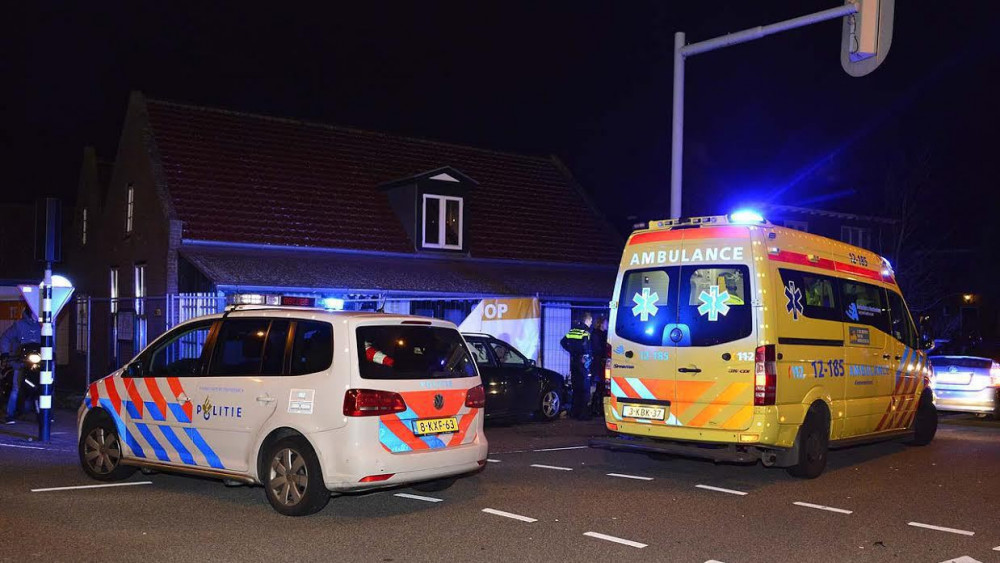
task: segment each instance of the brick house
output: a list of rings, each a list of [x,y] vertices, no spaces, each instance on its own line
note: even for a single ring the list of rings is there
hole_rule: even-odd
[[[85,153],[67,263],[79,292],[76,373],[83,373],[85,355],[95,378],[129,358],[141,346],[183,318],[214,310],[235,296],[293,295],[346,301],[346,308],[374,308],[380,299],[386,310],[433,315],[459,322],[482,297],[537,296],[543,303],[604,308],[610,297],[623,242],[558,159],[519,155],[307,122],[152,100],[134,92],[130,99],[113,167],[108,175],[92,152]],[[543,330],[568,329],[569,309],[548,318],[557,325]]]

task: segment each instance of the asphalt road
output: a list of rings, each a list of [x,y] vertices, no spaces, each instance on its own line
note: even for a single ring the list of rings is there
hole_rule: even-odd
[[[1000,423],[959,416],[945,418],[932,445],[916,449],[892,442],[832,452],[827,473],[813,481],[793,479],[782,470],[596,450],[585,447],[589,436],[603,434],[601,423],[558,422],[486,427],[492,450],[486,470],[436,494],[404,489],[335,498],[315,516],[294,519],[280,516],[268,506],[261,487],[227,487],[216,481],[167,474],[135,475],[121,487],[31,492],[35,489],[93,484],[77,466],[70,412],[60,413],[53,441],[45,445],[26,440],[35,428],[26,423],[0,428],[0,561],[413,561],[676,561],[680,562],[823,561],[1000,561]]]

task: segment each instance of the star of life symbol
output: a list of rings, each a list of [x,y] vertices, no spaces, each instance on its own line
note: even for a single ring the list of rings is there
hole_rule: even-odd
[[[650,293],[650,288],[643,288],[641,294],[637,293],[633,296],[632,301],[637,304],[632,308],[633,316],[640,316],[641,322],[647,322],[650,316],[656,316],[658,309],[656,305],[659,297],[656,292]]]
[[[787,300],[786,305],[787,312],[793,314],[793,320],[797,320],[799,315],[803,313],[802,294],[801,289],[796,286],[794,281],[789,281],[787,286],[785,287],[784,292]]]
[[[711,285],[708,292],[703,290],[699,295],[699,299],[702,303],[698,308],[699,315],[708,315],[709,322],[714,322],[718,320],[718,314],[725,316],[728,312],[730,307],[726,303],[730,297],[727,290],[723,290],[720,294],[718,285]]]

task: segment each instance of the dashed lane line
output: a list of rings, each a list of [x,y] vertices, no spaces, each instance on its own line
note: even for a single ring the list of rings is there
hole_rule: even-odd
[[[746,492],[736,490],[723,488],[700,484],[696,485],[696,489],[697,488],[730,494],[743,496],[749,494]]]
[[[397,493],[393,496],[409,499],[435,503],[444,501],[443,499],[432,497],[417,495],[410,494],[406,493]]]
[[[546,465],[540,464],[531,464],[531,467],[547,469],[565,471],[572,471],[572,468],[557,466]]]
[[[962,556],[957,558],[951,559],[941,562],[942,563],[982,563],[982,562],[971,557],[967,556]]]
[[[518,520],[523,522],[532,523],[537,521],[537,519],[525,516],[503,511],[490,508],[483,508],[482,512],[511,519]]]
[[[500,463],[501,461],[502,460],[496,459],[487,458],[486,461],[490,463]]]
[[[644,548],[648,545],[642,543],[595,532],[587,532],[582,535],[594,538],[612,542],[637,548]]]
[[[560,451],[571,450],[588,449],[590,446],[585,445],[581,446],[577,446],[563,447],[552,448],[538,449],[532,450],[532,452],[543,452]]]
[[[799,501],[793,503],[794,505],[804,507],[827,511],[832,512],[849,515],[853,513],[853,511],[844,509],[821,505],[804,502],[797,502]]]
[[[998,546],[993,548],[994,551],[1000,551],[1000,546]]]
[[[909,522],[908,525],[910,526],[951,533],[969,536],[973,536],[976,532],[970,531],[939,526],[915,522]]]
[[[30,446],[11,444],[0,444],[0,447],[5,447],[25,449],[40,450],[46,450],[50,448],[47,448],[34,446]]]
[[[608,473],[607,476],[622,478],[637,480],[647,481],[651,481],[654,479],[651,477],[633,475],[614,473]]]
[[[58,487],[31,489],[31,492],[46,492],[72,490],[118,487],[142,485],[151,485],[152,481],[138,481],[134,482],[116,483],[104,484],[84,485],[76,486]]]

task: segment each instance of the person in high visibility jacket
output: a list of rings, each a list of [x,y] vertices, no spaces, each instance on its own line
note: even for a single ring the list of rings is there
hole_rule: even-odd
[[[573,392],[570,416],[580,420],[587,420],[591,418],[589,397],[590,393],[591,329],[593,318],[589,312],[584,312],[566,335],[561,339],[561,345],[570,355],[570,370]]]

